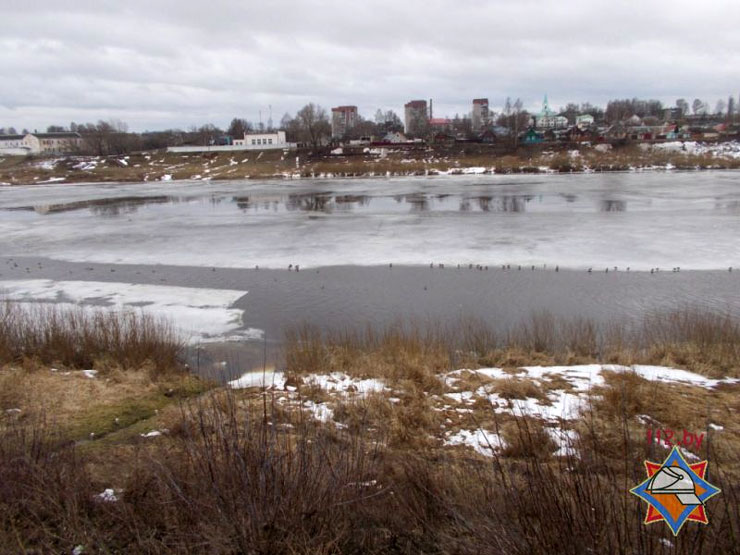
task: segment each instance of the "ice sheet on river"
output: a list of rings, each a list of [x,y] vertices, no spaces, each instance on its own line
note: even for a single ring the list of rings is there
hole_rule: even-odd
[[[0,189],[0,252],[6,255],[34,255],[79,262],[157,264],[251,268],[255,266],[277,268],[338,265],[463,264],[543,266],[564,268],[625,269],[725,269],[740,265],[740,174],[736,172],[666,172],[535,176],[470,175],[387,179],[352,179],[284,181],[186,182],[127,184],[46,185]]]

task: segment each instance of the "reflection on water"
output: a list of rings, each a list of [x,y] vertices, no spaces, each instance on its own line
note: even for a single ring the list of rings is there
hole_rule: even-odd
[[[270,197],[248,196],[232,196],[230,200],[242,211],[267,211],[274,212],[283,209],[289,212],[293,211],[331,213],[335,211],[343,211],[347,212],[367,210],[376,208],[380,210],[396,207],[412,213],[424,213],[436,211],[448,211],[456,209],[460,212],[517,213],[526,212],[527,206],[535,197],[531,195],[518,195],[514,194],[500,195],[460,195],[442,194],[430,195],[422,193],[376,197],[362,194],[345,194],[337,195],[327,192],[315,192],[311,193],[296,193],[285,196]],[[538,200],[540,204],[543,200],[540,196]]]
[[[146,196],[142,197],[134,196],[126,197],[104,198],[54,204],[40,205],[29,207],[17,207],[9,208],[9,210],[32,210],[41,215],[45,215],[89,209],[94,214],[102,216],[115,216],[125,213],[130,213],[134,212],[141,206],[151,204],[156,204],[180,202],[180,199],[168,196]]]
[[[218,192],[199,196],[176,196],[166,195],[101,198],[48,204],[5,206],[1,210],[21,212],[31,211],[41,215],[47,215],[86,210],[97,216],[112,217],[131,214],[146,206],[188,203],[190,212],[197,212],[205,205],[227,211],[233,206],[243,212],[301,212],[330,214],[334,212],[417,214],[435,212],[484,213],[491,214],[502,213],[551,212],[559,209],[572,210],[574,204],[595,208],[600,212],[624,212],[628,210],[627,201],[613,198],[589,199],[587,193],[578,194],[558,192],[550,194],[534,194],[510,192],[484,192],[430,193],[419,191],[396,194],[372,194],[312,190],[305,192],[272,192],[261,191],[246,195],[237,195]],[[714,197],[710,206],[716,210],[728,212],[740,212],[740,201],[732,198]],[[639,203],[632,202],[631,210],[640,209]]]
[[[285,202],[286,210],[293,211],[297,210],[311,212],[331,212],[333,207],[333,198],[331,194],[327,193],[320,193],[316,194],[290,194]]]
[[[209,205],[214,208],[228,210],[231,205],[243,212],[302,212],[330,214],[334,212],[421,213],[439,212],[482,213],[525,213],[529,211],[556,211],[560,208],[571,211],[574,204],[589,205],[601,212],[624,212],[628,210],[627,201],[611,198],[590,200],[586,194],[579,195],[568,193],[541,194],[495,193],[434,193],[418,192],[380,195],[341,193],[329,191],[312,191],[285,194],[262,192],[246,195],[215,193],[199,196],[176,196],[166,195],[101,198],[50,204],[4,206],[0,210],[20,212],[31,211],[41,215],[46,215],[87,210],[100,217],[114,217],[133,213],[145,206],[190,203],[190,212],[199,210],[198,206]],[[718,211],[740,212],[740,201],[730,198],[714,198],[711,207]],[[633,204],[632,211],[641,207]]]
[[[338,205],[345,206],[351,209],[355,204],[361,206],[370,206],[371,197],[367,195],[340,195],[335,197],[335,201]]]
[[[553,267],[627,267],[643,269],[680,266],[694,269],[740,267],[740,173],[675,173],[562,176],[556,175],[534,182],[529,177],[444,178],[260,181],[60,185],[0,188],[0,253],[24,253],[73,260],[124,261],[232,267],[286,267],[291,263],[304,267],[343,264],[429,264],[432,260],[452,264],[546,264]],[[133,225],[120,225],[129,219]]]
[[[423,194],[412,194],[405,196],[405,202],[411,205],[411,212],[428,212],[430,209],[430,200],[428,196]]]
[[[716,199],[714,209],[719,210],[735,212],[740,212],[740,201],[734,200],[727,201],[722,199]]]
[[[625,201],[619,200],[602,200],[600,206],[600,210],[603,212],[622,212],[626,211],[627,206]]]

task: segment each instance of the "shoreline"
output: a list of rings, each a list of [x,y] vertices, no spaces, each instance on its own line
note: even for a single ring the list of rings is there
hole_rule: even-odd
[[[588,168],[564,172],[560,170],[535,168],[531,169],[525,168],[500,172],[495,167],[487,168],[482,171],[464,171],[479,168],[473,167],[462,167],[459,171],[429,170],[425,172],[355,173],[324,173],[307,175],[292,174],[253,175],[230,177],[206,178],[178,178],[142,181],[136,177],[111,180],[91,180],[81,179],[70,181],[63,179],[53,179],[23,183],[0,182],[0,187],[14,187],[57,184],[62,185],[129,184],[202,182],[229,182],[242,180],[253,181],[301,181],[341,179],[345,180],[360,179],[387,179],[409,177],[441,177],[482,175],[495,176],[532,175],[540,176],[555,175],[622,174],[662,172],[671,173],[698,173],[723,171],[739,171],[740,167],[717,166],[713,167],[697,167],[649,166],[650,167],[616,168]]]
[[[590,147],[581,147],[570,150],[554,150],[521,148],[514,154],[501,155],[479,147],[473,152],[452,152],[434,147],[418,152],[387,149],[389,153],[381,155],[369,154],[333,155],[299,151],[246,151],[188,154],[155,151],[121,155],[97,156],[66,156],[51,158],[0,157],[0,186],[47,184],[115,183],[249,180],[268,179],[282,180],[417,177],[461,175],[558,175],[571,174],[725,170],[740,169],[740,159],[735,151],[712,150],[711,146],[701,145],[704,150],[688,151],[630,145],[603,151]],[[733,150],[736,143],[729,143]]]

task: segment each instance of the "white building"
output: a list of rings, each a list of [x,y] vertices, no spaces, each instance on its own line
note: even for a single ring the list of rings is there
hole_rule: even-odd
[[[0,135],[0,154],[11,155],[23,155],[30,154],[30,147],[25,139],[26,135]]]
[[[389,132],[382,138],[382,142],[395,144],[408,142],[407,137],[403,133],[399,132]]]
[[[77,133],[61,132],[59,133],[30,133],[23,135],[6,135],[0,136],[0,154],[13,155],[66,154],[71,154],[79,151],[82,146],[82,137]]]
[[[234,146],[246,147],[247,149],[258,148],[262,149],[267,148],[285,148],[288,144],[286,140],[286,135],[284,131],[277,131],[273,133],[245,133],[244,139],[235,139],[233,142]]]
[[[298,144],[287,142],[285,131],[278,131],[270,133],[245,133],[244,139],[235,139],[231,145],[196,145],[169,147],[167,149],[168,152],[190,153],[195,152],[222,152],[252,150],[291,149],[295,149]]]
[[[576,117],[576,126],[580,128],[580,129],[584,129],[594,124],[594,117],[589,114],[584,114]]]
[[[564,129],[568,127],[568,121],[567,117],[558,115],[550,109],[547,97],[545,94],[542,111],[534,116],[534,124],[537,129]]]

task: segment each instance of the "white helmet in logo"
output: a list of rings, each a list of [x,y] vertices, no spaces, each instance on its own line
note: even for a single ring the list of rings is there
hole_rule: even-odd
[[[683,468],[676,466],[664,466],[652,477],[646,489],[651,493],[656,494],[675,494],[680,502],[684,505],[703,505],[702,501],[696,496],[695,489],[695,485],[689,473]]]

